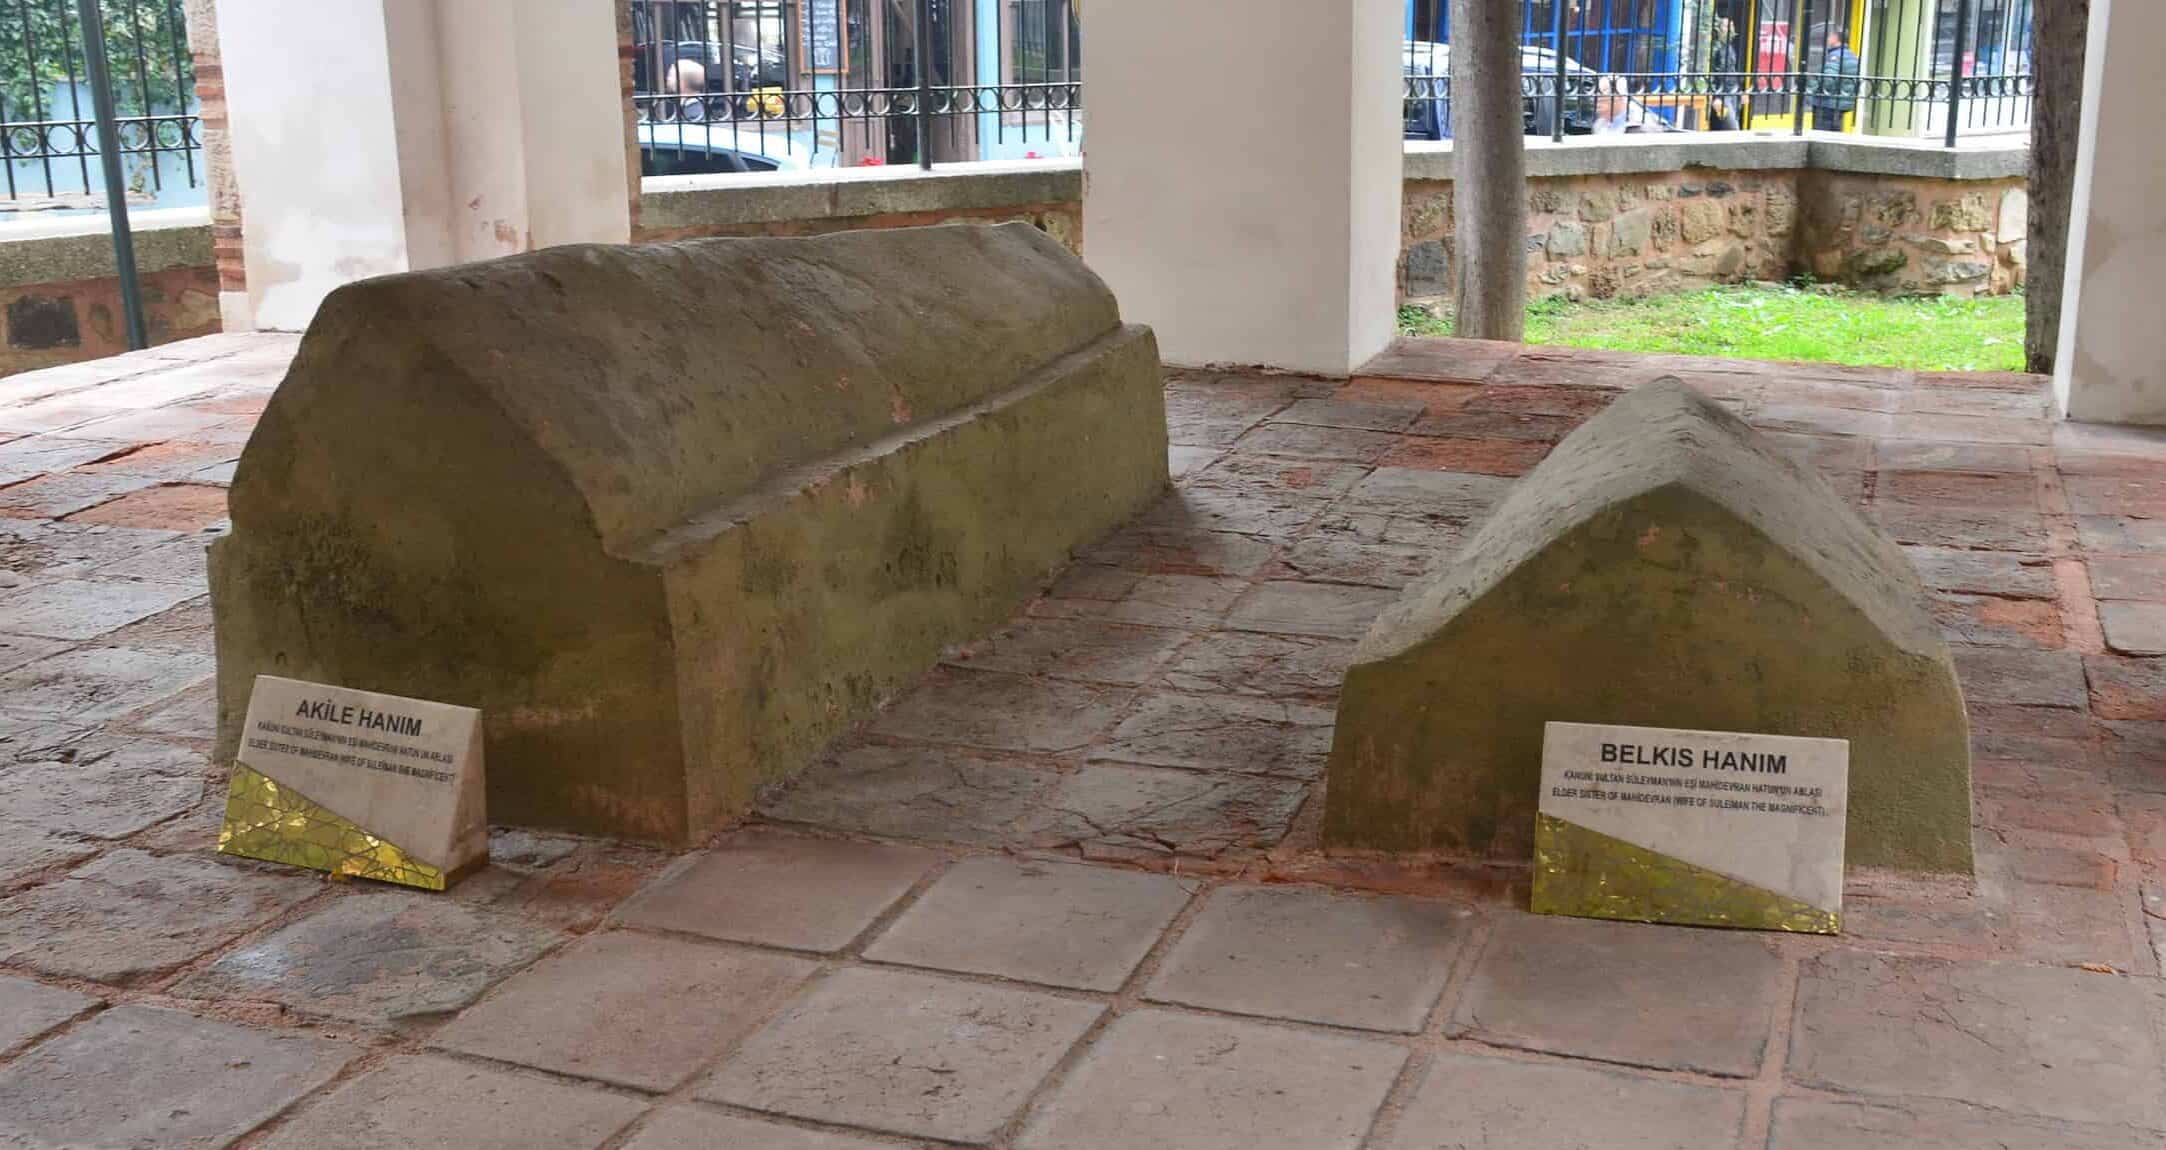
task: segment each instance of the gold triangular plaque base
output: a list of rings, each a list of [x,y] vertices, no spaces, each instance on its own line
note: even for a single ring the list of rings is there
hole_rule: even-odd
[[[410,857],[405,851],[308,799],[297,791],[242,764],[235,763],[218,848],[218,852],[323,871],[342,876],[367,879],[435,891],[445,890],[449,881],[445,871]]]
[[[1531,909],[1536,913],[1675,924],[1827,934],[1840,933],[1840,915],[1549,815],[1537,815]]]

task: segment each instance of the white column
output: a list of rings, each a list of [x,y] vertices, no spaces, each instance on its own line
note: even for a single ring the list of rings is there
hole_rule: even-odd
[[[1346,374],[1386,346],[1393,334],[1402,174],[1404,0],[1091,0],[1085,18],[1089,52],[1083,246],[1085,259],[1113,288],[1128,319],[1153,325],[1168,362],[1257,364],[1335,375]]]
[[[2166,149],[2158,141],[2157,111],[2166,104],[2166,70],[2158,66],[2157,47],[2166,43],[2166,5],[2152,0],[2091,0],[2079,155],[2074,181],[2055,386],[2062,415],[2080,421],[2166,425],[2166,324],[2160,324],[2156,272],[2166,261]]]
[[[254,327],[304,328],[325,294],[340,284],[369,276],[439,266],[569,242],[624,242],[629,238],[630,212],[614,0],[250,0],[216,0],[235,174],[240,194],[248,287],[244,310]]]

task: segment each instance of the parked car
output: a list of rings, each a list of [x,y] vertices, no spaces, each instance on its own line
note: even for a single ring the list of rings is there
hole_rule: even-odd
[[[787,134],[779,125],[762,134],[757,125],[741,126],[680,121],[663,123],[645,122],[637,126],[643,176],[761,172],[812,168],[810,155],[801,142]]]
[[[1450,71],[1449,44],[1424,41],[1405,42],[1404,65],[1409,94],[1405,104],[1405,136],[1410,139],[1440,140],[1450,138],[1448,82]],[[1532,45],[1521,45],[1522,86],[1525,96],[1524,127],[1528,135],[1550,136],[1558,103],[1557,55],[1553,50]],[[1565,131],[1568,135],[1593,134],[1603,125],[1602,93],[1623,82],[1620,77],[1609,77],[1566,56],[1563,92]],[[1626,96],[1621,111],[1612,116],[1635,131],[1658,132],[1673,130],[1669,122],[1640,100]]]

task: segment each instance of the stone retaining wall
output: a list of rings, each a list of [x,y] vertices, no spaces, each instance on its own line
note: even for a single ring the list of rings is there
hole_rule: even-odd
[[[120,290],[109,236],[102,215],[81,225],[96,231],[66,233],[75,220],[35,226],[46,233],[0,243],[0,376],[128,351]],[[210,231],[201,208],[138,213],[135,223],[136,252],[149,339],[154,345],[215,333],[221,329],[218,301],[218,275],[213,265]]]

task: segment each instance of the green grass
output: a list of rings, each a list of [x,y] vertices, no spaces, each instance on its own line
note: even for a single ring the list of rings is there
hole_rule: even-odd
[[[2020,294],[1971,300],[1936,297],[1880,297],[1827,287],[1756,284],[1633,300],[1571,302],[1555,298],[1528,306],[1526,343],[1765,360],[1788,360],[1942,371],[2018,371],[2023,369],[2024,299]],[[1400,310],[1400,331],[1410,335],[1451,335],[1451,317],[1414,305]]]

